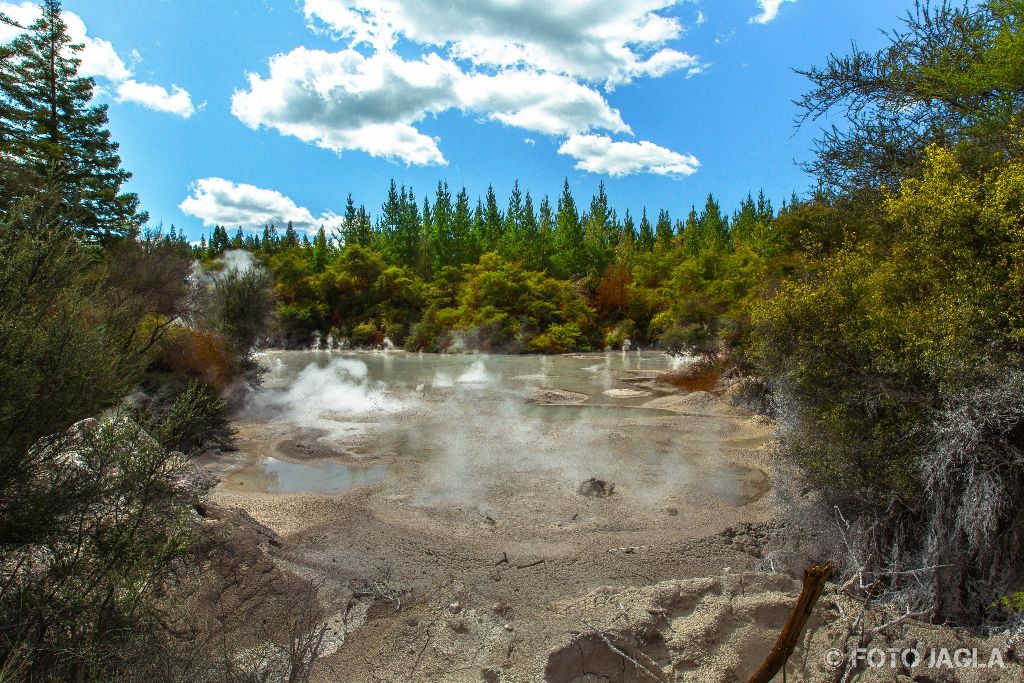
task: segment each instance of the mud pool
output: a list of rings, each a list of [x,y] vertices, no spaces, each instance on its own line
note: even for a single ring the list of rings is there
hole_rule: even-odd
[[[497,484],[515,482],[526,489],[539,480],[570,491],[589,476],[616,482],[617,494],[648,504],[702,504],[709,496],[733,506],[755,501],[767,489],[767,477],[759,469],[722,460],[722,450],[746,446],[733,438],[728,420],[701,412],[701,405],[664,407],[665,399],[678,392],[653,380],[660,373],[675,368],[679,362],[663,354],[632,352],[550,357],[368,353],[266,352],[259,360],[268,370],[263,387],[237,418],[244,453],[236,467],[224,475],[224,486],[240,492],[338,494],[355,487],[379,485],[391,476],[417,470],[411,493],[419,502],[473,503],[488,507],[488,490]]]
[[[202,462],[220,481],[209,496],[220,509],[238,509],[239,525],[258,524],[261,548],[281,571],[317,587],[329,636],[318,681],[497,681],[513,683],[576,681],[576,674],[562,676],[558,650],[580,629],[577,601],[604,600],[602,591],[754,569],[764,563],[762,548],[746,533],[773,518],[777,488],[765,444],[773,432],[770,423],[732,404],[725,393],[684,392],[656,379],[676,364],[669,356],[634,352],[551,357],[375,353],[267,352],[259,358],[268,369],[263,386],[233,418],[236,450],[208,452]],[[270,572],[257,579],[272,593],[281,589]],[[723,681],[750,676],[741,665]],[[774,621],[761,634],[778,633]]]

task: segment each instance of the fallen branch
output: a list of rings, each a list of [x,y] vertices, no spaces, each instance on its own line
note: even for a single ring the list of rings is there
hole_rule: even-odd
[[[603,641],[606,646],[614,653],[630,663],[638,670],[659,683],[664,683],[665,679],[663,675],[659,675],[653,672],[633,657],[629,655],[613,644],[603,630],[589,623],[580,617],[575,617],[599,638]],[[650,664],[657,666],[654,662]]]
[[[521,565],[515,565],[517,569],[523,569],[532,567],[547,563],[545,559],[541,559],[533,562]]]
[[[805,570],[803,588],[797,602],[775,644],[765,661],[750,679],[750,683],[768,683],[785,665],[795,648],[818,599],[823,591],[827,580],[832,570],[832,563],[824,565],[812,565]]]

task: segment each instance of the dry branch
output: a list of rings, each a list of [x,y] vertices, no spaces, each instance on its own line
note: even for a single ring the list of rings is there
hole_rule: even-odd
[[[767,683],[783,668],[796,646],[818,599],[823,591],[827,580],[832,570],[832,563],[824,565],[812,565],[805,570],[803,588],[797,602],[775,644],[765,661],[750,679],[750,683]]]

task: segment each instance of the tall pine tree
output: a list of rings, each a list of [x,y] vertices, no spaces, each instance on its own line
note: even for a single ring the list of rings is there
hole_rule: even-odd
[[[95,83],[78,75],[82,45],[72,43],[62,17],[60,0],[43,0],[40,18],[3,50],[0,76],[0,146],[17,169],[18,185],[3,187],[3,201],[10,201],[45,184],[54,184],[61,190],[62,202],[61,217],[69,228],[88,240],[104,240],[136,234],[149,216],[138,211],[138,196],[121,192],[121,185],[130,178],[130,173],[121,168],[121,159],[106,127],[108,122],[106,105],[91,105]]]

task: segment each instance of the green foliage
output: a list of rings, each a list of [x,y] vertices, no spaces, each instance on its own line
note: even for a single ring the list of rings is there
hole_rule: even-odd
[[[570,323],[565,325],[555,324],[550,326],[541,334],[536,336],[528,343],[527,348],[532,352],[551,354],[560,354],[576,350],[590,350],[585,345],[581,346],[584,342],[582,333],[576,324]]]
[[[357,345],[379,345],[386,338],[411,350],[449,350],[469,347],[511,351],[529,350],[529,342],[553,325],[575,324],[581,333],[572,343],[573,349],[619,347],[626,343],[659,344],[671,351],[732,352],[740,359],[747,343],[749,301],[756,287],[782,275],[789,245],[776,227],[771,203],[761,194],[756,201],[749,195],[735,215],[736,230],[710,194],[700,215],[692,209],[686,222],[673,223],[668,211],[659,210],[655,227],[644,212],[638,228],[628,211],[620,222],[602,183],[582,215],[566,180],[554,212],[546,196],[535,207],[532,195],[514,184],[504,213],[492,186],[472,211],[465,187],[453,199],[446,183],[440,182],[431,198],[419,203],[411,189],[392,181],[379,219],[372,228],[368,213],[349,197],[342,229],[329,239],[321,228],[311,244],[267,225],[260,240],[243,236],[242,244],[265,261],[274,277],[277,319],[287,343],[307,344],[326,333]],[[229,246],[227,231],[218,225],[197,255],[205,260]]]
[[[911,505],[920,493],[919,461],[929,444],[916,437],[947,398],[970,384],[992,362],[1006,362],[1022,335],[1018,260],[1024,248],[1019,212],[1024,198],[1024,167],[1013,162],[978,181],[965,174],[953,153],[933,147],[926,155],[924,177],[906,179],[897,193],[888,193],[884,205],[892,245],[849,245],[815,266],[813,275],[802,281],[791,281],[755,311],[757,360],[800,408],[803,425],[793,446],[824,488],[856,498],[882,503],[892,497]]]
[[[119,677],[116,672],[133,667],[133,639],[158,626],[160,588],[168,582],[175,563],[190,546],[192,495],[179,483],[186,463],[179,456],[167,450],[131,420],[117,416],[105,422],[81,424],[72,431],[46,439],[33,449],[34,476],[52,498],[46,517],[37,519],[33,545],[11,544],[15,539],[5,535],[5,559],[11,563],[0,591],[0,626],[5,636],[0,644],[0,660],[23,670],[28,680],[108,680]]]
[[[872,54],[854,47],[850,55],[830,56],[825,65],[802,72],[814,85],[799,103],[803,111],[802,120],[816,120],[830,110],[843,110],[850,125],[832,128],[819,139],[817,160],[809,166],[826,186],[847,192],[866,187],[896,186],[903,178],[919,174],[924,149],[931,144],[960,148],[962,159],[976,169],[1000,162],[1008,148],[1017,145],[1013,128],[1019,126],[1024,84],[1022,29],[1024,6],[1023,0],[992,0],[980,3],[921,2],[904,18],[902,29],[889,33],[889,45]]]
[[[269,273],[261,267],[252,267],[243,271],[233,268],[219,274],[216,278],[213,289],[214,298],[213,311],[214,325],[231,343],[239,355],[245,357],[255,346],[266,329],[269,317],[273,309],[271,294],[272,279]]]
[[[126,243],[104,250],[79,240],[79,232],[59,218],[62,208],[58,190],[43,186],[34,200],[8,204],[0,222],[0,467],[0,536],[5,564],[0,590],[0,670],[20,671],[30,680],[110,680],[122,666],[130,666],[131,640],[139,633],[155,627],[160,593],[190,538],[192,495],[180,485],[185,463],[169,446],[187,446],[197,416],[209,419],[218,402],[193,390],[175,405],[167,419],[146,420],[161,437],[158,441],[120,413],[102,422],[85,419],[115,407],[142,377],[153,347],[173,314],[174,286],[182,276],[160,238],[142,244]]]
[[[990,606],[991,610],[1001,609],[1009,612],[1024,613],[1024,592],[1017,592],[1012,594],[1003,596],[992,602]]]
[[[81,244],[59,218],[60,199],[52,199],[52,203],[18,202],[0,220],[0,376],[0,495],[0,538],[11,540],[32,538],[52,502],[34,475],[36,465],[28,450],[37,440],[113,405],[137,382],[148,361],[142,351],[145,338],[135,333],[138,310],[129,296],[124,296],[107,282],[104,261],[95,248]],[[41,192],[39,201],[46,201],[54,195]]]
[[[154,416],[147,421],[150,434],[167,450],[191,453],[202,447],[211,432],[226,429],[226,404],[210,385],[192,379],[176,397],[169,409],[161,416]]]
[[[31,196],[34,189],[45,183],[59,187],[62,202],[59,216],[64,226],[89,239],[96,240],[137,234],[147,215],[138,213],[138,198],[133,194],[121,193],[121,186],[131,175],[121,168],[117,148],[105,127],[107,123],[106,105],[92,105],[94,82],[77,74],[81,45],[73,44],[60,14],[60,3],[56,0],[44,0],[40,18],[11,43],[0,48],[0,139],[4,140],[4,155],[19,168],[20,183],[4,183],[4,203]]]

